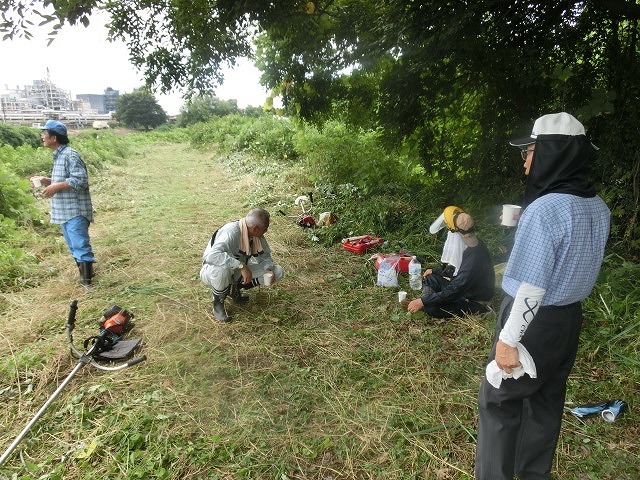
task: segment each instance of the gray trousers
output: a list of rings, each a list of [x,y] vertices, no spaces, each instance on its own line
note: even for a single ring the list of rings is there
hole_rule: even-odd
[[[537,371],[537,379],[532,379],[527,375],[516,380],[504,379],[499,389],[493,388],[484,377],[478,395],[479,420],[475,470],[476,480],[512,480],[515,474],[522,480],[548,479],[560,431],[566,391],[566,382],[575,361],[582,321],[581,303],[576,303],[559,307],[541,307],[520,341],[533,357]],[[500,332],[509,315],[513,301],[508,295],[502,302],[494,336],[493,346],[487,364],[495,358],[495,346]]]

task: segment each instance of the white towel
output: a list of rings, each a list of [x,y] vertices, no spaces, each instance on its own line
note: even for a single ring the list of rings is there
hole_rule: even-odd
[[[518,342],[516,346],[519,356],[521,366],[514,368],[511,373],[508,373],[499,368],[495,360],[489,363],[486,368],[486,378],[491,385],[498,389],[500,386],[503,379],[512,378],[517,379],[527,374],[532,378],[536,378],[537,376],[536,366],[530,354],[522,344]]]
[[[447,238],[443,247],[443,251],[441,257],[441,262],[455,266],[454,276],[457,274],[462,262],[463,254],[468,245],[463,240],[461,236],[458,232],[447,231]]]

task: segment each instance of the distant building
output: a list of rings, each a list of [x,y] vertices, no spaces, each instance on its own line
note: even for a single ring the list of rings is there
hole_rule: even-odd
[[[0,122],[18,125],[31,125],[42,124],[49,119],[59,119],[66,122],[71,128],[82,128],[90,125],[94,120],[103,121],[111,120],[110,112],[115,111],[115,105],[119,96],[119,92],[111,88],[107,88],[102,95],[98,94],[91,94],[77,95],[77,100],[72,100],[70,92],[61,89],[47,79],[45,80],[34,80],[32,84],[11,89],[6,85],[4,90],[0,90]]]
[[[26,109],[46,109],[60,111],[71,109],[72,104],[70,92],[61,89],[48,80],[34,80],[32,84],[21,87],[16,87],[15,91],[6,88],[7,92],[1,95],[3,109],[5,112],[14,111],[20,111]]]
[[[76,98],[86,104],[88,104],[90,109],[94,110],[98,113],[102,114],[106,113],[105,106],[105,99],[104,95],[98,94],[77,94]]]
[[[108,87],[104,92],[104,94],[80,94],[76,95],[77,99],[89,104],[91,109],[95,110],[98,114],[106,114],[115,111],[118,98],[119,98],[119,91]]]
[[[104,92],[105,99],[104,104],[106,112],[104,113],[115,112],[119,95],[119,91],[115,90],[110,87],[108,87]]]

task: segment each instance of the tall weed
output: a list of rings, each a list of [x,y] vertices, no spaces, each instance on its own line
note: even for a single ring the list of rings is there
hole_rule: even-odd
[[[25,145],[17,147],[13,147],[5,145],[0,147],[0,163],[4,163],[9,165],[12,172],[21,177],[26,177],[37,174],[49,176],[52,164],[52,160],[51,151],[43,148],[34,147]]]
[[[83,159],[89,171],[94,173],[105,168],[108,163],[112,163],[116,164],[122,161],[130,152],[130,148],[126,139],[116,133],[108,131],[85,131],[73,138],[73,142],[70,146],[77,150]]]
[[[25,224],[38,216],[34,198],[29,192],[29,184],[27,180],[20,177],[12,171],[10,164],[0,163],[0,218],[3,217],[14,220],[17,224]]]
[[[405,190],[405,186],[412,182],[410,174],[410,163],[405,158],[387,153],[383,147],[378,133],[370,131],[352,130],[343,123],[332,121],[326,123],[321,131],[312,125],[301,129],[295,139],[296,148],[304,158],[309,168],[310,179],[315,182],[331,184],[342,184],[346,180],[360,188],[365,194],[373,194],[381,192],[393,192]]]
[[[640,349],[640,264],[622,258],[617,255],[611,254],[605,260],[601,274],[593,293],[584,304],[588,320],[586,331],[586,342],[584,346],[591,356],[602,353],[608,356],[616,356],[627,360],[637,368]]]

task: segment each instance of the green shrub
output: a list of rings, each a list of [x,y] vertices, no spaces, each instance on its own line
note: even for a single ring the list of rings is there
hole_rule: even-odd
[[[0,145],[6,145],[14,147],[25,145],[35,148],[42,145],[39,131],[35,129],[23,126],[14,126],[0,123]]]
[[[129,153],[130,149],[127,143],[127,140],[112,132],[103,130],[99,132],[93,131],[85,131],[73,139],[70,146],[78,151],[90,171],[98,171],[104,169],[106,163],[117,163],[123,160]]]
[[[7,291],[19,284],[24,284],[25,280],[26,272],[29,266],[37,263],[35,256],[21,248],[15,246],[16,242],[22,244],[25,237],[24,229],[17,225],[15,221],[0,214],[0,290]]]
[[[29,185],[27,180],[19,178],[11,169],[9,165],[0,163],[0,218],[5,217],[13,220],[21,224],[25,224],[37,217],[39,215],[35,205],[35,200],[29,191]]]
[[[248,140],[244,131],[256,120],[238,115],[228,115],[220,118],[214,118],[205,123],[196,124],[190,127],[191,139],[191,144],[195,147],[204,147],[215,146],[222,151],[227,152],[246,151],[248,144]]]
[[[52,164],[52,156],[50,150],[43,148],[36,148],[25,145],[14,148],[8,145],[0,146],[0,163],[8,164],[13,173],[21,177],[27,177],[38,174],[48,176],[50,172]]]
[[[295,146],[308,164],[312,181],[330,184],[338,184],[348,180],[362,190],[366,194],[374,194],[383,192],[406,191],[408,186],[418,184],[410,175],[414,167],[409,159],[397,153],[389,153],[384,149],[377,132],[350,129],[343,123],[332,121],[326,123],[321,131],[309,125],[295,137]]]
[[[585,335],[584,348],[593,352],[601,351],[625,359],[637,359],[640,352],[640,343],[638,333],[640,329],[640,265],[636,262],[623,259],[617,255],[612,254],[605,257],[599,280],[595,287],[592,295],[584,302],[585,316],[589,321],[585,329]]]
[[[248,126],[243,132],[245,138],[241,140],[246,146],[247,151],[266,159],[283,160],[292,160],[298,157],[293,140],[298,130],[294,123],[285,118],[270,116],[262,116],[247,124]]]

